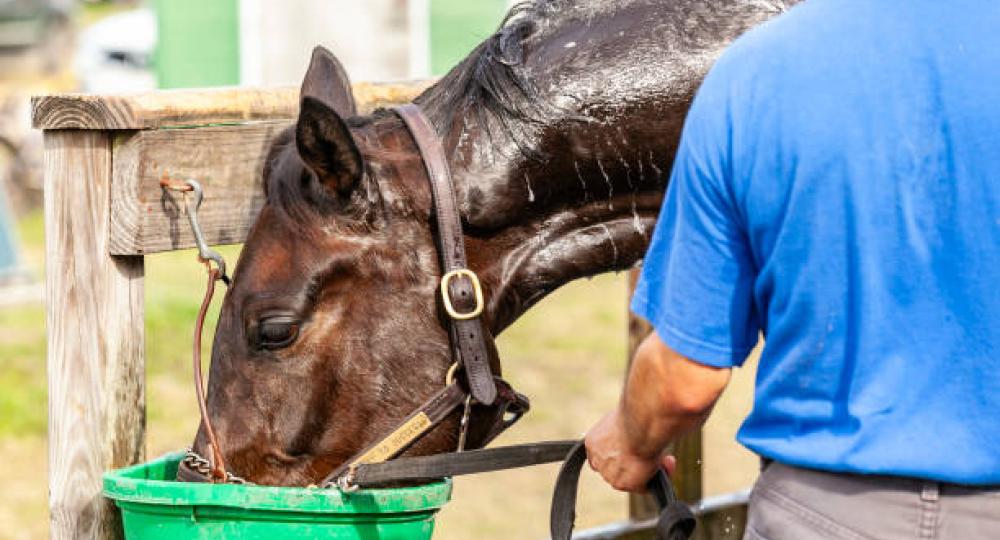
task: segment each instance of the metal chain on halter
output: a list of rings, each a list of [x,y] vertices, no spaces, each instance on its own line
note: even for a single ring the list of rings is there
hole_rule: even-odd
[[[212,471],[212,465],[211,461],[203,457],[191,449],[188,449],[182,461],[186,466],[204,476],[209,477]],[[256,485],[250,482],[243,478],[226,471],[226,482],[230,483],[248,485]]]
[[[465,449],[473,401],[472,393],[468,393],[465,398],[463,405],[463,410],[459,426],[458,440],[456,452],[463,452]],[[457,361],[447,371],[444,385],[449,386],[455,383],[457,371],[461,366]]]
[[[192,359],[195,389],[201,417],[212,454],[211,459],[204,458],[191,449],[187,453],[183,463],[205,476],[223,482],[246,483],[244,479],[237,477],[227,471],[217,436],[208,415],[202,371],[201,352],[202,333],[206,316],[214,293],[215,281],[220,280],[228,286],[231,282],[226,273],[226,264],[222,255],[208,246],[197,219],[197,213],[203,200],[203,190],[200,184],[192,179],[178,181],[163,177],[159,185],[164,189],[182,193],[187,216],[198,251],[198,261],[205,264],[208,274],[208,280],[205,294],[198,313],[194,330]],[[193,194],[193,202],[187,197],[188,193]],[[217,265],[212,267],[212,261]]]

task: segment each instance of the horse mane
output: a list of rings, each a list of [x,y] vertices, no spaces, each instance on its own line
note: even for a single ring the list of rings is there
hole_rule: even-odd
[[[494,34],[485,40],[435,84],[413,101],[420,105],[442,137],[446,136],[450,127],[461,111],[473,106],[488,137],[499,135],[495,129],[498,125],[501,132],[519,142],[526,126],[539,124],[544,120],[536,89],[523,71],[523,41],[535,32],[539,23],[555,5],[566,0],[536,0],[517,4],[510,9]],[[264,192],[266,199],[294,219],[302,219],[311,213],[311,206],[316,203],[297,173],[275,169],[289,166],[277,159],[288,145],[294,145],[294,127],[279,134],[273,143],[265,163]],[[386,109],[377,109],[370,117],[361,116],[344,119],[351,127],[360,127],[371,124],[381,118],[393,116]],[[532,152],[518,143],[524,153]]]
[[[537,0],[517,4],[510,9],[494,34],[485,40],[434,85],[415,99],[436,127],[441,137],[446,137],[456,117],[469,108],[473,108],[480,124],[490,138],[502,133],[515,141],[523,152],[532,152],[520,143],[525,130],[543,123],[550,117],[544,103],[538,99],[538,91],[523,69],[525,40],[537,31],[541,23],[566,0]]]

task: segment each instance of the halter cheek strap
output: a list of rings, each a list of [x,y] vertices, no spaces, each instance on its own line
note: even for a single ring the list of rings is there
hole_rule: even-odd
[[[468,268],[461,218],[458,209],[450,170],[443,146],[436,132],[418,106],[409,102],[391,109],[401,118],[407,127],[420,153],[432,190],[442,277],[440,283],[441,300],[448,319],[454,358],[463,366],[472,397],[481,404],[492,405],[498,395],[490,366],[492,347],[488,347],[486,334],[481,317],[484,307],[483,293],[477,275]]]
[[[342,488],[352,484],[355,471],[359,465],[383,462],[396,456],[425,435],[464,403],[465,407],[460,433],[459,450],[463,450],[469,412],[473,398],[478,404],[499,407],[501,413],[487,435],[487,442],[515,422],[528,408],[527,399],[513,391],[507,384],[492,373],[491,365],[496,349],[482,321],[485,301],[479,278],[468,266],[461,221],[450,171],[443,147],[434,129],[417,105],[406,104],[391,108],[404,122],[418,149],[432,190],[441,273],[439,288],[441,304],[446,315],[455,368],[462,367],[466,385],[454,379],[454,371],[450,371],[445,387],[398,424],[394,429],[355,455],[327,476],[319,485],[330,485],[339,482]],[[511,418],[502,418],[507,412]]]

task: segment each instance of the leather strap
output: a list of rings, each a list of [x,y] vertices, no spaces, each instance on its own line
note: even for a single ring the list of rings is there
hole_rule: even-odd
[[[373,487],[403,481],[425,482],[440,478],[496,471],[562,461],[577,442],[570,441],[553,441],[428,456],[401,458],[381,463],[359,465],[355,470],[353,483],[360,487]]]
[[[583,441],[578,441],[567,455],[558,476],[552,500],[550,519],[551,540],[570,540],[575,522],[575,512],[579,478],[582,467],[587,457]],[[646,485],[661,507],[661,513],[657,523],[656,540],[687,540],[693,532],[696,525],[695,517],[689,508],[677,499],[672,485],[664,472],[660,470]]]
[[[418,106],[411,103],[392,107],[393,111],[401,118],[411,134],[421,155],[433,194],[442,277],[458,270],[468,270],[461,219],[455,197],[451,174],[442,144],[435,131]],[[490,365],[493,348],[489,346],[481,317],[455,318],[449,313],[451,341],[455,354],[464,367],[472,396],[481,404],[492,405],[496,399],[497,391]],[[449,297],[442,299],[462,313],[471,313],[481,306],[482,297],[477,278],[470,272],[471,276],[463,274],[446,281]]]
[[[205,294],[196,319],[193,340],[193,355],[192,353],[194,382],[196,390],[196,397],[202,424],[205,430],[211,453],[211,476],[213,482],[225,482],[227,478],[226,467],[217,436],[208,414],[204,386],[202,368],[202,335],[207,312],[214,294],[215,282],[219,277],[220,272],[206,262],[208,270],[208,281]]]
[[[458,383],[451,383],[438,392],[402,421],[387,435],[379,439],[356,454],[349,460],[326,476],[320,483],[321,488],[335,485],[338,479],[353,472],[352,470],[363,464],[382,462],[391,459],[401,453],[413,443],[444,420],[449,414],[464,403],[467,394]],[[355,483],[351,478],[351,484]]]
[[[377,470],[383,463],[394,463],[401,460],[388,461],[401,453],[443,421],[450,413],[464,404],[468,394],[459,382],[450,384],[434,395],[406,418],[397,424],[389,434],[380,438],[353,456],[345,463],[326,476],[319,485],[323,487],[333,487],[346,476],[345,482],[353,486],[366,486],[386,482],[410,479],[404,469],[388,466],[394,473],[379,473],[378,480],[368,480],[363,483],[357,480],[361,470]],[[530,408],[528,399],[515,391],[502,379],[497,378],[495,383],[498,388],[498,399],[495,407],[497,414],[483,444],[487,444],[497,436],[518,421]],[[434,457],[442,461],[467,453],[459,452],[452,454],[443,454]],[[437,478],[447,475],[443,474],[420,478]],[[404,474],[393,478],[392,474]],[[402,461],[416,459],[417,458],[406,458]]]
[[[402,482],[425,482],[445,477],[482,473],[563,461],[554,489],[550,517],[550,531],[552,540],[570,540],[573,532],[579,477],[587,456],[583,440],[562,440],[420,457],[402,458],[380,463],[359,464],[353,469],[352,486],[367,488]],[[665,473],[661,469],[646,485],[662,509],[656,525],[656,540],[688,540],[693,533],[696,525],[695,517],[688,506],[677,500],[673,487]]]

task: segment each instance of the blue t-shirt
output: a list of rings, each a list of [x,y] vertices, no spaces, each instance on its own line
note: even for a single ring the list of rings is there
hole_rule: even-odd
[[[765,343],[757,376],[754,407],[737,438],[754,452],[786,463],[825,470],[900,475],[971,484],[1000,484],[1000,32],[1000,5],[992,1],[809,0],[739,39],[718,61],[700,89],[689,113],[661,215],[631,308],[652,323],[665,343],[695,361],[714,366],[739,366],[763,332]]]

